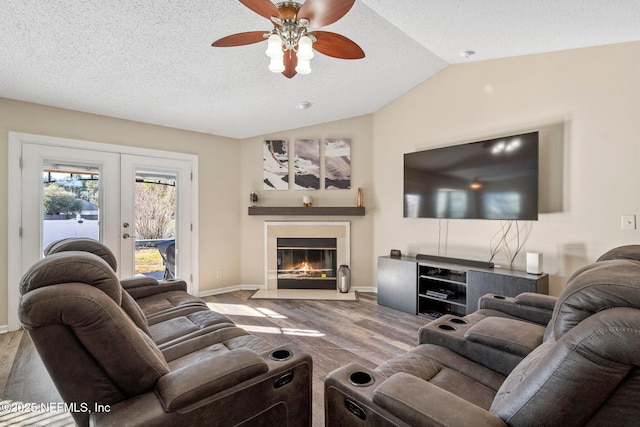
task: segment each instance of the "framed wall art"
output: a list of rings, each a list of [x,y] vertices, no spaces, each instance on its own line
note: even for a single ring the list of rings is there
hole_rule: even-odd
[[[351,185],[351,138],[327,138],[325,141],[324,151],[325,165],[325,172],[324,176],[325,182],[325,189],[329,190],[338,189],[350,189]]]
[[[320,188],[320,147],[318,139],[296,139],[294,142],[294,189],[316,190]]]
[[[263,188],[266,190],[289,190],[289,163],[288,140],[265,140],[263,147]]]

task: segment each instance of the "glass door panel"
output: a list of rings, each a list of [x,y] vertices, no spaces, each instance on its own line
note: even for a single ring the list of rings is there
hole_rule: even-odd
[[[175,252],[176,240],[176,219],[177,215],[176,194],[177,173],[162,173],[141,169],[136,169],[135,174],[135,242],[134,273],[153,277],[159,280],[164,280],[176,278]]]
[[[87,237],[100,241],[100,173],[98,165],[64,165],[46,160],[43,165],[42,176],[43,180],[42,219],[42,250],[51,243],[57,240],[69,237]]]
[[[68,237],[91,237],[104,243],[112,249],[115,255],[119,257],[118,236],[120,209],[117,197],[120,191],[120,178],[119,155],[111,153],[24,143],[22,147],[23,166],[21,179],[23,192],[21,216],[22,230],[22,243],[20,263],[22,272],[44,255],[42,250],[55,240]]]

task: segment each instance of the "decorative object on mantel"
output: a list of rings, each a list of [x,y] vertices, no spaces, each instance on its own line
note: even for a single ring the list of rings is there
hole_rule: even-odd
[[[303,206],[309,208],[307,207],[312,207],[312,197],[310,196],[303,196]]]
[[[288,182],[289,176],[288,140],[265,140],[263,147],[263,181],[265,190],[288,190],[289,186]]]
[[[316,190],[320,188],[320,148],[318,139],[296,139],[294,142],[294,189],[309,189]]]
[[[351,189],[351,138],[327,138],[325,141],[325,189],[329,190],[338,189]]]
[[[357,199],[357,206],[359,207],[363,207],[364,205],[364,200],[363,191],[361,187],[358,188]]]
[[[258,196],[255,192],[251,192],[250,195],[250,203],[253,208],[258,201]]]
[[[239,0],[248,8],[271,21],[273,25],[272,31],[252,31],[239,33],[224,37],[212,43],[213,47],[232,47],[246,45],[268,40],[266,54],[270,59],[269,70],[275,73],[281,73],[288,78],[292,78],[296,73],[307,74],[311,72],[310,61],[314,57],[313,48],[325,55],[341,59],[360,59],[365,57],[364,51],[354,42],[342,35],[327,31],[307,30],[311,28],[318,28],[334,23],[343,17],[353,6],[356,0],[308,0],[302,4],[291,1],[280,2],[275,5],[268,0]]]

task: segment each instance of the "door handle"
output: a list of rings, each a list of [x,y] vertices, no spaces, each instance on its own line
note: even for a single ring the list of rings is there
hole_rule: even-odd
[[[132,236],[128,233],[125,233],[121,236],[125,239],[131,238],[135,238],[138,236]]]

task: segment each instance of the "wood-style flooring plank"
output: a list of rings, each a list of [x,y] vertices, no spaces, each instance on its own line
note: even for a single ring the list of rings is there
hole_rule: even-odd
[[[5,387],[10,374],[13,363],[21,341],[23,332],[21,331],[12,332],[4,334],[0,334],[0,358],[0,391],[3,391]]]

